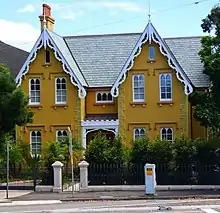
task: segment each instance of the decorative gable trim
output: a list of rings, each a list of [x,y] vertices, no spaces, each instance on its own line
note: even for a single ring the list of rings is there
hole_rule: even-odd
[[[79,98],[84,98],[86,95],[86,91],[82,84],[77,77],[74,72],[69,65],[61,52],[54,41],[49,34],[48,30],[45,27],[41,33],[41,34],[30,53],[24,64],[16,77],[16,82],[18,87],[19,86],[21,85],[23,76],[27,74],[29,70],[30,66],[31,63],[36,59],[38,50],[44,47],[45,50],[48,47],[53,50],[55,58],[60,62],[61,62],[63,70],[66,73],[70,76],[70,80],[72,84],[78,88],[78,94]]]
[[[149,22],[147,26],[142,34],[139,39],[131,54],[126,62],[114,84],[111,90],[111,93],[113,97],[117,97],[119,94],[119,86],[125,81],[127,76],[127,72],[133,67],[135,58],[140,54],[142,49],[142,45],[149,41],[150,45],[152,41],[153,41],[158,44],[159,44],[160,53],[167,57],[167,60],[170,67],[176,72],[176,76],[179,81],[184,84],[184,91],[187,96],[193,92],[193,88],[189,79],[181,67],[178,63],[174,56],[167,45],[150,22]]]

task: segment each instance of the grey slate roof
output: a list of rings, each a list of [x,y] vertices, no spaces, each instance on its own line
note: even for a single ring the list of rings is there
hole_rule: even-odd
[[[131,33],[129,34],[96,35],[86,36],[74,36],[64,37],[64,39],[76,61],[87,82],[90,87],[112,86],[117,77],[135,45],[142,33]],[[203,66],[198,55],[199,50],[201,49],[201,45],[200,41],[201,37],[186,37],[182,38],[172,38],[164,39],[170,49],[174,55],[180,65],[192,83],[196,87],[209,87],[209,80],[207,76],[203,74]]]
[[[58,48],[63,55],[69,65],[74,72],[77,77],[82,84],[84,86],[88,86],[85,79],[82,74],[75,61],[73,56],[65,42],[63,38],[57,34],[53,32],[48,30],[48,32],[51,37],[56,44]]]
[[[11,69],[13,77],[14,77],[17,75],[26,59],[27,58],[29,53],[23,50],[17,48],[13,46],[7,44],[1,41],[0,42],[0,62],[1,64],[5,64]]]

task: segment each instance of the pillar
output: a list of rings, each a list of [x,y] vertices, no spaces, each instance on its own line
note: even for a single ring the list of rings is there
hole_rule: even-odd
[[[87,191],[88,189],[88,169],[89,163],[84,160],[82,161],[78,164],[80,168],[80,191]]]
[[[54,173],[54,181],[53,192],[58,192],[58,193],[62,191],[62,170],[63,164],[59,161],[57,161],[52,164],[52,165]]]

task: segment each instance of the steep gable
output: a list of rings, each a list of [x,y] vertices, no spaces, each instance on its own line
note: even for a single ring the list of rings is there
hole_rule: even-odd
[[[47,47],[51,48],[54,52],[55,58],[59,61],[61,62],[64,73],[65,72],[70,76],[70,80],[73,85],[77,87],[78,87],[78,96],[83,99],[86,95],[86,91],[83,86],[87,86],[87,84],[76,63],[70,53],[67,46],[62,37],[61,37],[56,34],[51,32],[46,28],[45,27],[42,31],[40,36],[34,46],[27,59],[18,74],[16,78],[16,82],[18,83],[18,86],[20,86],[22,81],[22,77],[26,74],[28,73],[29,69],[31,63],[36,59],[38,50],[42,48],[47,48]]]
[[[193,89],[192,84],[190,80],[170,50],[168,46],[160,36],[156,30],[151,23],[150,21],[140,37],[122,69],[115,82],[111,90],[112,96],[117,97],[119,94],[119,85],[123,83],[126,79],[126,75],[129,70],[133,67],[135,58],[140,54],[142,49],[142,45],[146,43],[147,42],[151,43],[153,41],[159,45],[160,50],[161,54],[167,57],[167,61],[170,67],[174,70],[175,70],[177,79],[184,84],[184,90],[186,95],[188,95],[193,92]]]

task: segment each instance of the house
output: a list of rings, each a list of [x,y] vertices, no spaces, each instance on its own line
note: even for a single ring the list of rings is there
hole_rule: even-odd
[[[15,47],[5,43],[1,41],[0,42],[0,64],[4,64],[8,66],[11,70],[12,72],[12,76],[16,77],[16,76],[19,72],[23,64],[28,56],[29,53],[23,50],[19,49]]]
[[[128,147],[134,138],[148,136],[151,140],[158,137],[171,141],[177,136],[184,135],[189,138],[206,137],[206,130],[193,118],[192,107],[189,101],[189,95],[196,89],[203,89],[209,87],[209,78],[203,74],[203,68],[198,53],[201,48],[200,37],[167,38],[163,40],[150,21],[142,33],[99,35],[72,36],[62,37],[54,32],[54,20],[51,15],[51,9],[49,5],[43,4],[43,13],[40,17],[42,31],[32,50],[16,78],[17,84],[30,96],[29,107],[34,113],[34,122],[23,127],[17,127],[17,138],[30,142],[32,152],[39,152],[43,141],[56,140],[67,136],[68,126],[76,139],[80,140],[85,148],[98,130],[102,130],[109,137],[119,134]]]

